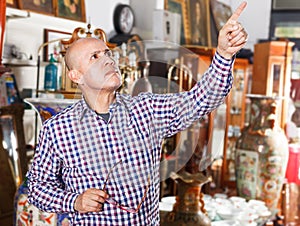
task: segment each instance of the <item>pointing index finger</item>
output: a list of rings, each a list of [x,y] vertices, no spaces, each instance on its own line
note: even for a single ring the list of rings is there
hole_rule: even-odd
[[[247,6],[247,2],[243,1],[245,2],[242,2],[232,15],[229,20],[230,21],[237,21],[239,17],[243,11],[246,7]]]

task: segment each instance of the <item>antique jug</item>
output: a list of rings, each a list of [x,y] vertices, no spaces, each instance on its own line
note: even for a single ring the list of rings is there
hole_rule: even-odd
[[[276,214],[282,186],[284,181],[288,157],[288,141],[283,131],[277,123],[276,109],[278,98],[259,95],[248,95],[251,101],[250,122],[248,126],[243,129],[241,135],[238,139],[236,145],[236,166],[237,188],[238,195],[247,199],[256,199],[264,201],[269,209]]]
[[[170,226],[168,225],[177,226],[197,226],[210,226],[211,222],[205,210],[204,205],[204,201],[202,200],[202,196],[201,189],[203,185],[211,180],[211,178],[204,176],[201,172],[193,174],[188,173],[188,172],[184,170],[178,173],[172,172],[170,177],[177,182],[178,194],[176,197],[176,202],[173,207],[173,210],[167,214],[161,221],[161,226]]]

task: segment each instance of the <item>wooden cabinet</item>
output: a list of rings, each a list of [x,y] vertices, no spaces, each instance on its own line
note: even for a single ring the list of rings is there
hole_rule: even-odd
[[[281,127],[284,128],[287,118],[288,105],[290,89],[291,70],[292,52],[293,42],[285,41],[271,41],[269,42],[259,43],[254,46],[254,59],[252,81],[252,86],[251,93],[264,95],[271,96],[277,96],[282,99],[278,102],[277,111],[278,121]]]

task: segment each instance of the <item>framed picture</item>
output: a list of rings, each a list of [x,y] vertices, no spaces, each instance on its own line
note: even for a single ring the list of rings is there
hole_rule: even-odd
[[[79,21],[86,22],[85,8],[85,4],[84,0],[68,1],[62,0],[58,0],[57,2],[56,0],[57,7],[56,5],[56,10],[55,14],[57,17],[61,17],[67,19]]]
[[[51,53],[57,62],[59,59],[62,48],[62,45],[60,41],[56,41],[56,42],[49,43],[49,44],[45,46],[44,51],[44,55],[43,60],[45,61],[49,61]],[[48,29],[44,29],[44,43],[45,43],[60,39],[70,39],[71,37],[71,33],[67,32],[54,30]]]
[[[19,3],[18,5],[19,0],[6,0],[6,5],[7,7],[18,8],[19,7]]]
[[[232,11],[230,6],[218,1],[219,0],[211,0],[210,2],[211,6],[211,10],[214,21],[218,31],[224,26],[227,21],[231,16],[232,15]]]
[[[166,0],[165,3],[165,10],[167,10],[171,12],[179,14],[181,17],[181,31],[180,44],[189,44],[190,42],[190,31],[189,26],[190,26],[188,17],[186,0]]]
[[[18,0],[20,9],[27,10],[39,13],[51,15],[54,15],[54,0]]]
[[[189,18],[190,26],[190,44],[205,46],[211,46],[210,20],[209,1],[210,0],[189,0],[188,5]]]

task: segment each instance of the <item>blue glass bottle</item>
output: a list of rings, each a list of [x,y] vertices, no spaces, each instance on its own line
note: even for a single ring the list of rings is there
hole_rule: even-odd
[[[57,90],[57,72],[58,70],[56,65],[54,64],[55,60],[53,56],[53,54],[51,54],[50,57],[50,62],[45,68],[44,88],[46,90],[53,91]]]

